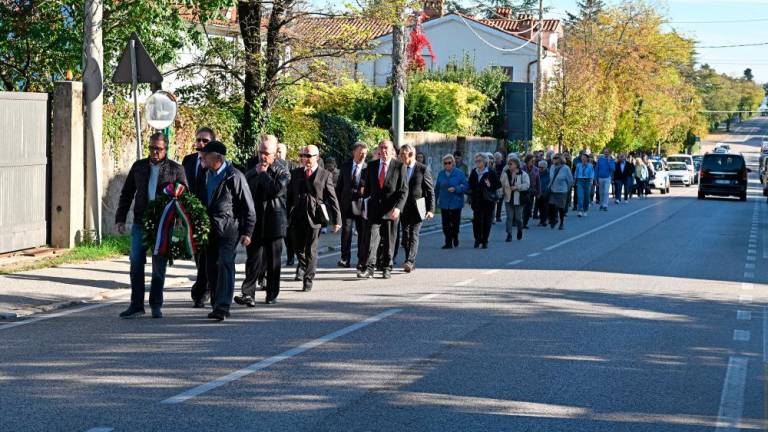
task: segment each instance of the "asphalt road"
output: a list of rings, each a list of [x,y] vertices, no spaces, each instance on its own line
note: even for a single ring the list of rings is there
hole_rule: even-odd
[[[504,243],[503,224],[495,224],[489,250],[471,248],[471,228],[462,228],[460,249],[440,250],[441,235],[424,236],[416,272],[407,275],[397,271],[392,279],[357,280],[352,270],[332,268],[338,256],[326,257],[312,293],[300,293],[300,284],[285,277],[279,305],[233,309],[233,318],[218,324],[209,322],[202,311],[190,308],[187,289],[170,289],[164,319],[119,320],[125,302],[71,310],[67,314],[20,325],[0,324],[0,431],[664,431],[759,430],[765,428],[766,303],[768,207],[754,179],[749,201],[695,198],[696,188],[674,187],[672,194],[610,206],[609,212],[591,212],[589,218],[568,217],[565,231],[533,227],[520,242]],[[758,120],[739,127],[751,127],[741,145],[759,145],[759,133],[768,131],[768,122]],[[738,129],[728,140],[743,140]]]

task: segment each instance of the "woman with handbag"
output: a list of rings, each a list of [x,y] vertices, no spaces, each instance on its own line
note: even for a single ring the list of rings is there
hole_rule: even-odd
[[[512,239],[512,232],[516,227],[516,236],[519,241],[523,236],[523,210],[528,203],[529,198],[530,178],[528,174],[520,168],[521,161],[517,158],[512,156],[508,158],[507,166],[503,170],[500,181],[503,189],[503,200],[506,206],[506,216],[507,214],[506,228],[507,236],[505,241],[509,243]]]
[[[475,169],[473,169],[469,177],[469,183],[472,211],[473,209],[473,231],[475,240],[474,247],[486,249],[493,219],[493,211],[496,203],[499,199],[499,190],[501,186],[499,179],[493,169],[489,169],[488,164],[488,159],[484,153],[477,153],[474,157]]]
[[[564,230],[564,220],[568,204],[568,198],[574,182],[571,170],[568,166],[564,165],[562,155],[556,154],[553,158],[553,164],[550,168],[549,195],[549,220],[550,226],[553,230],[559,218],[559,229]]]

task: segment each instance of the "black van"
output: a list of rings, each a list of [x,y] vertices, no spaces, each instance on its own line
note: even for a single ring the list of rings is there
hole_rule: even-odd
[[[704,199],[706,195],[731,196],[738,196],[741,201],[746,201],[747,195],[747,186],[749,170],[742,155],[713,153],[704,155],[699,174],[699,180],[698,199]]]

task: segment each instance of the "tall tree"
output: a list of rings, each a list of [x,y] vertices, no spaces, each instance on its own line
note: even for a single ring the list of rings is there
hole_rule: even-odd
[[[748,68],[744,70],[743,76],[745,80],[749,81],[753,81],[754,78],[753,73],[751,68]]]

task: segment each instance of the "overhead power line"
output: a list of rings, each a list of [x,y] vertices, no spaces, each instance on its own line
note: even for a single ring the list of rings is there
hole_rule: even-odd
[[[763,46],[768,45],[768,42],[759,42],[761,43],[739,44],[727,45],[705,46],[697,46],[697,48],[706,49],[725,48],[744,47]]]
[[[701,21],[675,21],[670,20],[668,21],[663,21],[668,24],[708,24],[731,23],[736,23],[759,22],[763,22],[768,21],[768,18],[755,18],[753,19],[745,19],[723,20]]]

